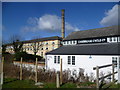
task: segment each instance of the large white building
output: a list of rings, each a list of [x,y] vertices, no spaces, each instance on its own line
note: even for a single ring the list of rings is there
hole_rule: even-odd
[[[66,37],[63,41],[63,46],[59,48],[54,50],[47,53],[46,54],[46,69],[53,69],[57,71],[61,70],[60,69],[60,59],[62,59],[62,66],[63,70],[71,70],[73,72],[79,72],[80,68],[84,69],[85,73],[87,73],[89,76],[91,72],[95,74],[95,70],[93,70],[93,67],[98,66],[110,64],[111,64],[113,63],[118,65],[115,65],[115,67],[116,72],[120,67],[120,50],[119,52],[120,44],[120,35],[119,31],[118,26],[110,26],[112,27],[107,27],[94,29],[81,31],[77,31],[72,33]],[[113,67],[110,67],[102,69],[99,71],[108,74],[108,72],[111,72],[112,68]]]

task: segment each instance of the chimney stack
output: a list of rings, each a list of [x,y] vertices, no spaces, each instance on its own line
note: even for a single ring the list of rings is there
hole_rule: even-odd
[[[61,30],[62,35],[62,39],[66,38],[65,37],[65,25],[64,14],[65,10],[63,8],[62,11],[62,32]]]

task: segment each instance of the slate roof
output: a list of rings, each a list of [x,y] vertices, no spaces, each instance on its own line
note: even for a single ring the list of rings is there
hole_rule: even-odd
[[[79,31],[73,32],[64,39],[64,40],[68,40],[81,39],[85,39],[92,38],[101,37],[112,36],[116,36],[120,35],[120,29],[119,31],[120,27],[119,29],[120,26],[109,26],[111,27],[106,27],[94,29]]]
[[[57,36],[52,36],[54,37],[48,37],[35,39],[23,41],[19,41],[19,42],[28,43],[37,42],[42,41],[55,40],[62,40],[62,38]],[[10,46],[13,44],[11,43],[9,43],[7,44],[4,45]]]
[[[26,43],[37,42],[42,41],[55,40],[62,40],[62,38],[57,36],[52,36],[54,37],[48,37],[35,39],[24,41],[22,42]]]
[[[90,44],[76,45],[69,45],[63,46],[59,48],[54,50],[47,53],[45,54],[54,55],[120,55],[120,43],[112,43],[106,44],[108,43],[103,43],[101,44]]]

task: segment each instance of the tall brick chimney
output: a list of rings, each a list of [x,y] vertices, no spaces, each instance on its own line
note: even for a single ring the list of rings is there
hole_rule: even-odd
[[[62,31],[61,29],[62,39],[66,38],[65,37],[65,23],[64,14],[65,10],[63,9],[62,9]]]

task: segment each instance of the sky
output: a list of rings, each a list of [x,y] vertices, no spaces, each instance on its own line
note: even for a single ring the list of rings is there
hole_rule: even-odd
[[[118,7],[117,2],[3,2],[2,5],[2,33],[3,39],[8,40],[11,36],[15,35],[19,35],[25,39],[23,40],[29,40],[34,38],[32,37],[42,37],[61,36],[61,10],[64,9],[65,9],[65,36],[69,35],[72,32],[76,31],[92,29],[104,27],[108,26],[117,25],[118,21]]]

